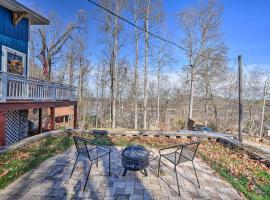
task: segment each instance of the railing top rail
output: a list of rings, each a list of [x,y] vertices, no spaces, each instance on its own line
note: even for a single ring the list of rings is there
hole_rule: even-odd
[[[62,88],[74,90],[77,90],[77,87],[64,84],[57,83],[50,81],[43,80],[31,77],[28,77],[24,76],[11,73],[7,72],[0,71],[0,76],[5,73],[6,75],[7,73],[8,79],[19,80],[23,80],[37,83],[38,82],[42,84],[46,84],[47,85],[49,84],[53,86],[54,85]]]

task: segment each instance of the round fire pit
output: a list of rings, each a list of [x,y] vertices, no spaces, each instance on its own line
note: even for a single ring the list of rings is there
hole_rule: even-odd
[[[145,170],[144,171],[146,177],[148,174],[146,170],[149,164],[149,156],[150,154],[148,150],[142,146],[138,145],[133,145],[125,148],[122,152],[122,165],[125,169],[123,175],[124,176],[126,175],[126,171],[128,170],[135,171]]]

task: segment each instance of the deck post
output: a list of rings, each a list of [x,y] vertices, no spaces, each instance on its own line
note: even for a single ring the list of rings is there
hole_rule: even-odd
[[[42,133],[42,108],[39,108],[39,115],[38,128],[38,132],[39,134]]]
[[[77,105],[78,104],[74,105],[74,129],[77,129],[77,117],[78,119],[77,112]]]
[[[55,107],[50,107],[50,129],[51,131],[54,130],[55,124]]]
[[[5,131],[6,125],[6,112],[4,111],[0,111],[0,125],[1,123],[0,128],[0,146],[5,146],[6,144],[6,129]]]
[[[6,102],[7,96],[7,83],[8,85],[7,77],[7,73],[2,73],[1,76],[1,82],[0,87],[1,85],[0,92],[0,102]]]

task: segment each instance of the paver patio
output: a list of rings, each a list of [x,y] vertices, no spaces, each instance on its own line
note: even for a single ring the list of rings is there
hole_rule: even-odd
[[[127,172],[126,177],[122,177],[123,169],[121,165],[120,155],[121,149],[117,147],[112,148],[112,176],[107,176],[108,172],[108,168],[107,157],[105,157],[99,162],[99,166],[93,165],[87,187],[84,193],[82,188],[84,184],[88,167],[87,161],[82,158],[76,168],[71,179],[70,175],[76,156],[76,151],[74,147],[64,153],[53,157],[44,162],[37,168],[25,174],[0,192],[1,199],[8,199],[12,200],[19,199],[74,199],[121,199],[139,199],[137,200],[146,199],[214,199],[243,199],[232,186],[220,178],[214,171],[198,158],[195,159],[195,162],[201,187],[199,188],[190,181],[196,183],[191,163],[188,163],[178,166],[180,188],[181,192],[181,198],[169,187],[171,187],[177,190],[176,181],[174,173],[169,170],[163,165],[161,178],[156,177],[157,163],[157,159],[152,160],[148,171],[149,175],[146,177],[140,172]]]

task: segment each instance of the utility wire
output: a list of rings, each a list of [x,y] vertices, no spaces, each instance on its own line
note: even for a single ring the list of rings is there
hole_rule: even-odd
[[[186,47],[181,46],[175,42],[171,41],[160,36],[151,32],[146,30],[146,29],[139,26],[121,16],[117,14],[103,6],[99,4],[92,0],[87,0],[88,2],[93,4],[98,7],[104,10],[114,16],[124,21],[130,25],[144,32],[149,34],[151,36],[165,42],[175,46],[180,49],[189,53],[194,54],[198,56],[212,60],[223,61],[231,61],[236,59],[237,58],[227,59],[219,59],[203,55],[199,53],[191,51],[191,50],[184,48]]]

